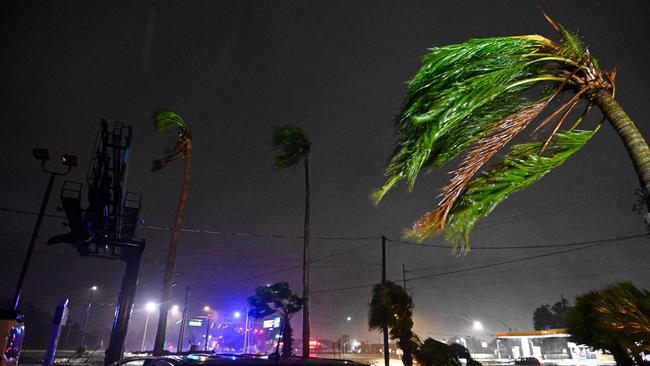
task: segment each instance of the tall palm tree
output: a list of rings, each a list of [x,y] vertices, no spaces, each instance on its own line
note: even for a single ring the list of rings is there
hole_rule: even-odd
[[[153,161],[152,171],[157,171],[163,168],[169,163],[180,158],[184,159],[183,179],[180,198],[178,203],[174,225],[171,232],[171,237],[165,270],[161,300],[157,329],[154,347],[154,353],[158,355],[163,354],[170,296],[177,249],[177,245],[184,214],[186,204],[188,199],[192,158],[192,142],[191,129],[181,116],[170,110],[164,109],[154,113],[152,117],[155,131],[163,131],[172,128],[176,128],[178,136],[174,149],[166,154],[164,158]]]
[[[284,126],[273,128],[273,143],[275,150],[275,167],[279,169],[295,168],[302,160],[304,164],[305,200],[304,223],[303,248],[303,298],[304,302],[303,311],[303,325],[302,344],[304,357],[309,357],[310,323],[309,288],[309,276],[310,210],[310,177],[309,168],[311,144],[307,136],[302,129],[292,126]]]
[[[599,107],[620,136],[632,159],[649,207],[650,175],[650,149],[633,122],[614,98],[616,71],[604,71],[580,38],[546,17],[560,35],[562,42],[556,43],[539,35],[531,35],[475,39],[459,44],[432,48],[423,58],[421,70],[408,82],[408,90],[396,124],[399,140],[385,171],[387,182],[373,194],[376,204],[399,181],[406,179],[411,190],[421,170],[439,168],[461,153],[465,152],[458,168],[452,171],[450,181],[442,190],[441,199],[436,209],[423,215],[413,226],[408,235],[421,241],[430,236],[444,232],[455,251],[462,253],[469,249],[469,237],[476,222],[490,213],[497,205],[511,194],[532,184],[565,161],[588,142],[601,126],[585,130],[577,129],[592,106]],[[484,174],[472,179],[491,158],[550,106],[552,100],[560,100],[559,106],[548,112],[535,129],[536,134],[547,130],[542,140],[513,146],[501,163],[495,165]],[[582,103],[583,113],[570,124],[571,112]]]
[[[405,366],[412,366],[414,354],[418,347],[419,339],[412,330],[413,326],[413,309],[414,305],[411,296],[400,286],[390,281],[377,284],[373,287],[372,296],[369,303],[368,320],[369,330],[382,330],[388,327],[391,338],[398,340],[398,346],[403,350],[402,361]]]
[[[255,318],[263,318],[275,314],[279,315],[281,319],[282,349],[282,359],[291,356],[293,346],[292,329],[290,321],[293,316],[303,308],[304,300],[294,293],[286,282],[280,282],[275,284],[271,285],[257,287],[255,295],[247,298],[250,306],[249,315]]]

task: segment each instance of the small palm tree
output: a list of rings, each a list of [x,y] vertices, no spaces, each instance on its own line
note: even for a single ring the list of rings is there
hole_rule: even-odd
[[[305,200],[304,223],[303,248],[303,298],[304,302],[303,313],[303,332],[302,336],[303,344],[303,357],[309,357],[310,323],[309,288],[309,273],[310,213],[310,176],[309,169],[311,144],[307,136],[302,129],[292,126],[285,126],[273,128],[273,143],[275,150],[275,167],[279,169],[295,168],[302,160],[304,164],[305,184]]]
[[[560,33],[562,41],[557,43],[538,35],[532,35],[475,39],[459,44],[432,48],[422,61],[423,66],[408,84],[408,91],[396,123],[399,140],[385,171],[386,184],[373,194],[376,203],[398,182],[406,179],[411,190],[422,168],[441,168],[455,157],[465,152],[458,168],[452,171],[450,181],[442,190],[441,199],[436,209],[423,215],[407,234],[419,240],[444,232],[453,249],[460,253],[469,249],[469,237],[476,222],[487,215],[501,202],[513,193],[527,187],[564,162],[587,143],[601,126],[585,130],[577,129],[592,106],[599,107],[620,136],[632,158],[649,206],[648,193],[650,189],[650,149],[630,118],[614,98],[616,70],[609,72],[601,69],[597,60],[579,38],[547,17],[552,26]],[[569,95],[537,125],[536,132],[548,131],[540,141],[515,145],[501,162],[474,179],[479,170],[556,100],[560,100],[565,95]],[[582,101],[584,106],[582,114],[569,124],[568,120]]]
[[[388,327],[391,338],[398,340],[398,345],[403,352],[402,361],[405,366],[412,366],[413,362],[413,356],[418,347],[419,339],[412,331],[413,325],[413,309],[414,305],[411,296],[400,286],[390,281],[378,284],[373,287],[372,296],[369,303],[368,324],[370,330],[382,330]]]
[[[154,347],[154,353],[158,355],[162,354],[164,350],[167,316],[177,249],[177,245],[184,214],[186,204],[188,199],[192,158],[192,138],[190,128],[180,115],[170,110],[164,109],[154,113],[152,117],[155,131],[160,132],[174,127],[178,133],[178,137],[173,151],[167,153],[164,158],[153,161],[152,171],[157,171],[163,168],[169,163],[180,158],[184,159],[183,179],[182,183],[181,194],[177,208],[175,220],[171,233],[171,237],[165,270],[159,315],[156,335]]]
[[[263,318],[272,315],[277,314],[281,319],[282,349],[282,358],[286,358],[292,355],[293,343],[292,329],[290,321],[293,316],[303,308],[304,300],[291,290],[287,282],[281,282],[271,285],[256,287],[255,295],[247,298],[250,306],[249,315],[255,318]]]

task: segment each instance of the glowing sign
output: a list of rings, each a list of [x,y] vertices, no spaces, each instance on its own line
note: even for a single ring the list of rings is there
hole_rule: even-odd
[[[263,324],[263,328],[268,329],[280,328],[280,317],[276,317],[276,318],[265,320],[264,320]]]
[[[201,327],[203,324],[202,319],[190,319],[188,323],[189,326],[194,327]]]

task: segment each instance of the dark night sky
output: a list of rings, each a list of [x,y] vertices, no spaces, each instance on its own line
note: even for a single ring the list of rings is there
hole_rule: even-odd
[[[391,122],[403,98],[405,80],[415,73],[427,47],[461,42],[471,37],[538,33],[556,37],[540,13],[540,7],[571,29],[577,29],[605,68],[620,67],[615,95],[646,136],[650,135],[647,61],[650,57],[650,3],[646,1],[461,2],[457,1],[332,1],[328,2],[282,1],[138,2],[52,2],[18,1],[3,3],[0,37],[4,139],[0,147],[0,207],[37,211],[47,179],[31,156],[32,147],[48,147],[52,153],[77,153],[81,163],[69,179],[84,180],[99,117],[134,125],[135,142],[128,189],[144,193],[143,217],[147,225],[166,226],[172,223],[180,188],[181,163],[155,174],[149,171],[150,161],[173,143],[174,133],[155,134],[148,119],[152,111],[166,106],[182,114],[193,128],[195,151],[191,190],[184,227],[228,232],[297,235],[302,232],[303,171],[279,172],[272,169],[271,127],[292,123],[306,129],[312,141],[312,232],[316,236],[400,238],[403,229],[438,202],[433,198],[448,176],[438,171],[421,178],[412,194],[400,185],[376,208],[367,195],[382,183],[382,169],[396,141]],[[388,277],[400,282],[402,263],[411,278],[556,251],[561,249],[477,250],[485,246],[547,245],[621,237],[644,232],[643,218],[632,212],[638,181],[623,145],[607,124],[587,147],[536,185],[511,197],[476,227],[471,255],[456,259],[446,249],[389,244]],[[647,238],[609,243],[579,251],[462,273],[409,281],[415,300],[416,331],[421,337],[471,333],[469,318],[483,321],[488,334],[504,329],[501,321],[518,330],[532,329],[532,312],[536,306],[557,301],[562,293],[567,299],[613,282],[630,280],[640,287],[649,288]],[[191,293],[194,308],[207,304],[226,312],[241,309],[257,285],[284,280],[300,290],[301,240],[185,233],[181,238],[177,270],[184,273],[172,295],[179,300],[186,284],[199,287]],[[114,304],[123,268],[119,262],[78,257],[71,246],[45,247],[45,239],[64,230],[59,219],[45,219],[23,299],[51,310],[62,295],[72,298],[72,318],[79,320],[89,286],[99,285],[98,303]],[[326,259],[313,265],[312,287],[315,292],[376,283],[380,276],[380,240],[313,240],[313,259]],[[377,340],[366,332],[365,319],[369,288],[314,293],[312,297],[313,335],[333,339],[341,330],[363,339]],[[0,296],[10,298],[35,217],[0,211]],[[139,232],[147,241],[132,329],[142,329],[142,303],[158,298],[169,233],[144,229]],[[109,328],[113,309],[107,305],[97,309],[90,328]],[[57,181],[48,213],[55,213],[61,180]],[[598,124],[601,112],[593,110],[587,124]],[[340,328],[348,314],[353,322]],[[444,243],[439,237],[428,243]]]

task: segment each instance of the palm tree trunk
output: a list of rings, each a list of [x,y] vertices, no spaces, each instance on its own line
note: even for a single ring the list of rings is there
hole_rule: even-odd
[[[631,158],[640,181],[646,204],[650,212],[650,149],[646,141],[634,123],[608,90],[601,90],[594,95],[596,103],[622,139],[625,146]]]
[[[165,271],[161,301],[159,308],[159,314],[154,349],[154,355],[162,355],[164,351],[164,347],[168,310],[174,271],[178,240],[183,219],[185,208],[189,194],[189,189],[192,160],[192,141],[189,139],[185,148],[184,159],[184,163],[183,180],[181,194],[177,208],[175,223],[172,229],[171,238]]]
[[[310,240],[309,236],[310,232],[310,174],[309,170],[310,154],[309,147],[304,159],[305,181],[305,201],[304,236],[303,259],[303,297],[304,301],[303,312],[303,331],[302,338],[303,348],[302,357],[309,357],[310,325],[309,289],[309,246]]]
[[[282,321],[283,322],[281,339],[283,344],[282,346],[281,355],[282,358],[288,358],[292,355],[293,345],[293,332],[292,327],[290,323],[290,318],[287,316],[283,316]]]

